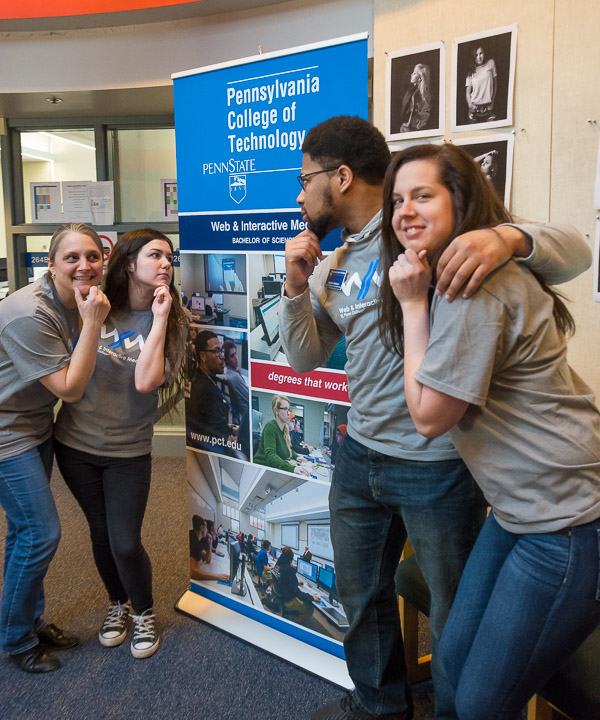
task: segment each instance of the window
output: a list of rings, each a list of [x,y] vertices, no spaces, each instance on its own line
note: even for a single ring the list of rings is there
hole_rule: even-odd
[[[163,211],[160,180],[176,179],[175,144],[175,132],[173,128],[162,129],[132,129],[112,131],[114,154],[115,180],[115,191],[120,222],[155,222],[163,220]]]
[[[41,131],[20,133],[23,186],[23,195],[25,203],[25,222],[32,223],[32,212],[30,198],[30,182],[93,181],[97,180],[94,134],[93,130],[72,130],[70,131]]]
[[[225,504],[222,505],[223,510],[223,514],[230,519],[239,521],[240,517],[239,510]]]

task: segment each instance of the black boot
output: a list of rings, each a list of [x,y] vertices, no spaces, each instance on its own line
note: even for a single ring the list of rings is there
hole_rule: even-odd
[[[48,648],[63,649],[71,648],[79,643],[79,638],[74,635],[62,630],[53,624],[47,624],[41,631],[37,633],[40,644]]]

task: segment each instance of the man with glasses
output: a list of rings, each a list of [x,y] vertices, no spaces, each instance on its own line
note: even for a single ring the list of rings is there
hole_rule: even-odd
[[[186,401],[187,440],[191,445],[214,453],[223,454],[248,460],[249,458],[242,451],[241,441],[238,437],[241,414],[241,410],[236,393],[222,376],[225,368],[224,351],[216,334],[211,331],[206,330],[199,332],[194,342],[197,364],[197,369],[192,379],[190,396]]]
[[[455,719],[454,693],[437,658],[438,643],[464,564],[486,513],[479,491],[446,435],[429,441],[416,432],[404,400],[402,359],[384,348],[378,333],[380,230],[384,175],[391,156],[384,138],[376,128],[360,118],[339,116],[321,123],[307,134],[302,149],[301,194],[297,197],[307,229],[286,243],[286,281],[280,309],[280,335],[289,362],[297,372],[307,372],[323,365],[343,335],[346,340],[348,385],[352,401],[345,440],[338,453],[329,497],[337,586],[350,625],[344,643],[349,672],[356,688],[355,692],[314,712],[310,720],[366,720],[378,718],[405,720],[412,717],[412,701],[407,682],[394,582],[394,576],[407,534],[431,593],[432,670],[438,720]],[[464,297],[472,294],[487,274],[513,256],[520,256],[549,283],[566,282],[590,265],[590,253],[584,239],[574,228],[545,226],[528,223],[472,232],[455,239],[439,261],[437,289],[451,300],[465,283]],[[342,225],[344,245],[324,259],[319,243],[327,233]]]

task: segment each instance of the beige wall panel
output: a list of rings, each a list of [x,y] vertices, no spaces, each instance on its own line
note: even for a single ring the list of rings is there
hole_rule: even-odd
[[[515,150],[512,201],[512,212],[534,220],[572,223],[593,241],[595,216],[592,202],[594,178],[600,133],[600,92],[597,87],[600,67],[600,44],[596,41],[600,23],[600,4],[595,0],[511,0],[495,5],[473,0],[458,0],[451,4],[442,0],[375,0],[374,41],[374,122],[381,130],[385,129],[385,53],[440,40],[446,41],[446,125],[450,127],[450,88],[453,38],[514,23],[518,24],[517,67],[515,89]],[[569,306],[576,319],[578,330],[569,347],[569,361],[600,397],[600,364],[594,359],[600,344],[600,305],[591,300],[592,279],[590,270],[561,289],[574,301]],[[588,123],[587,118],[598,120],[597,124]],[[509,132],[501,127],[496,132]]]
[[[600,25],[600,4],[595,0],[556,0],[555,60],[553,121],[551,204],[552,221],[573,223],[593,241],[596,215],[593,205],[593,192],[600,131],[600,91],[599,87],[600,55],[598,32]],[[597,353],[600,348],[600,304],[592,301],[592,270],[564,287],[565,293],[574,301],[570,306],[577,323],[577,331],[569,346],[569,362],[594,389],[597,399],[600,400],[600,364],[597,360]],[[588,119],[597,120],[596,124],[587,123]]]
[[[472,0],[460,0],[450,3],[445,0],[375,0],[374,39],[374,122],[383,132],[385,125],[385,52],[408,48],[440,40],[446,43],[446,138],[450,138],[450,97],[453,38],[512,24],[518,24],[514,125],[516,132],[512,211],[529,219],[546,220],[549,216],[549,195],[552,75],[553,0],[509,0],[496,4]],[[511,132],[512,127],[488,131],[480,131],[472,134],[488,134],[494,132]]]

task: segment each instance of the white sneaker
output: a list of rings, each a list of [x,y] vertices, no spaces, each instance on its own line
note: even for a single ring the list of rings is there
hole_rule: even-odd
[[[125,639],[127,634],[129,614],[131,610],[131,606],[129,602],[122,604],[118,601],[111,603],[106,617],[99,632],[99,639],[101,644],[106,647],[113,647],[122,644]]]
[[[134,624],[134,629],[131,647],[131,653],[136,658],[145,658],[150,656],[155,653],[159,646],[160,640],[155,625],[155,617],[153,609],[148,609],[139,615],[131,614]]]

